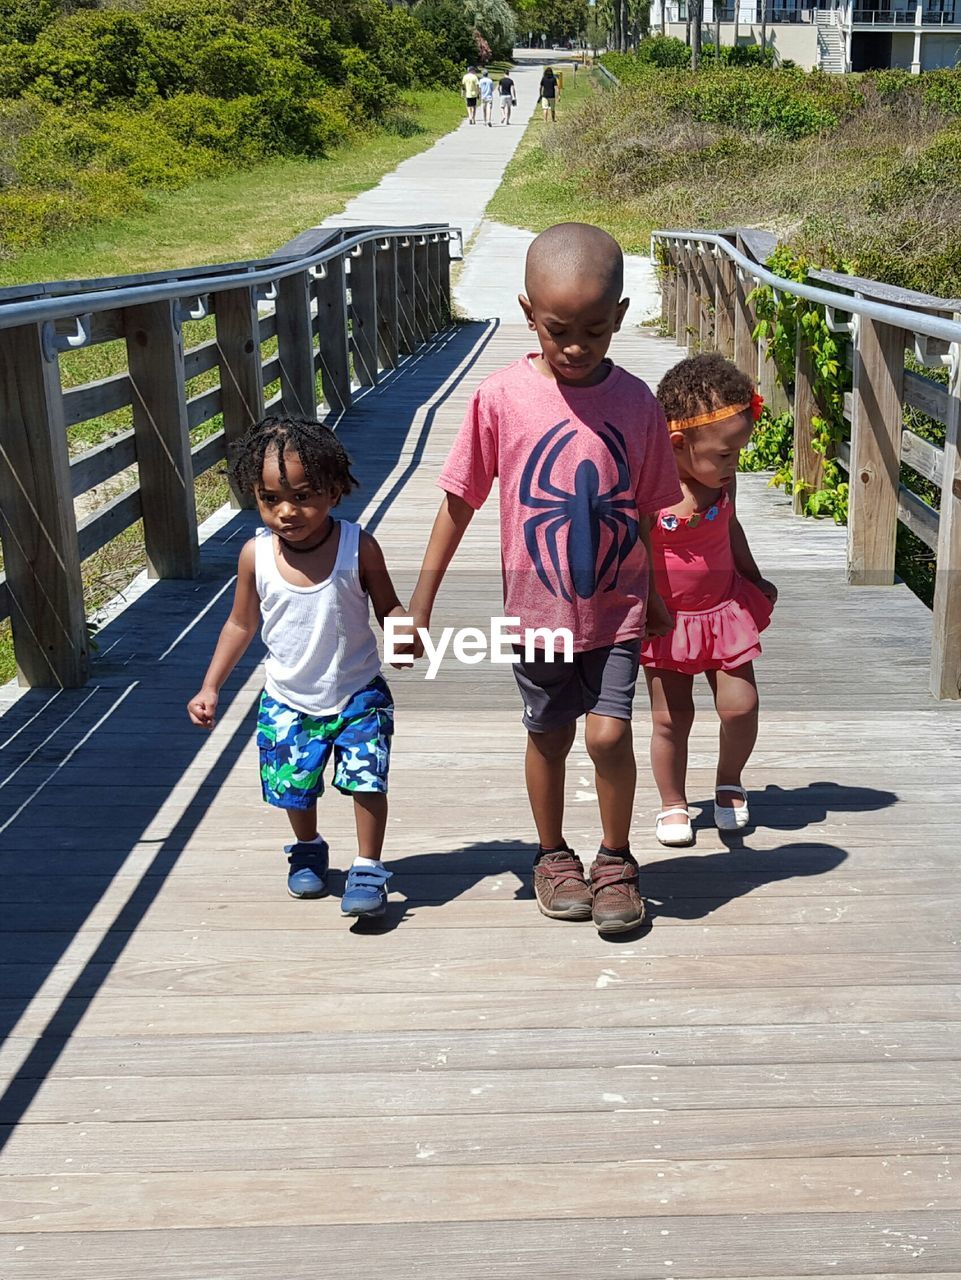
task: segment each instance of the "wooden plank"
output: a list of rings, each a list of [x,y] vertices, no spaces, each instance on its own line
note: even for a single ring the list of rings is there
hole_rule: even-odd
[[[277,283],[277,336],[283,412],[312,419],[316,416],[316,385],[313,357],[310,278],[307,272],[300,272],[281,278]]]
[[[102,505],[93,513],[77,524],[77,543],[81,560],[85,560],[142,517],[142,492],[140,486],[135,486]]]
[[[146,1089],[144,1082],[125,1074],[103,1079],[50,1079],[38,1093],[30,1081],[11,1083],[0,1103],[0,1124],[19,1118],[25,1098],[32,1100],[23,1124],[48,1124],[96,1122],[161,1122],[172,1116],[187,1120],[297,1119],[357,1116],[359,1107],[368,1125],[395,1114],[444,1115],[533,1114],[557,1116],[559,1094],[564,1097],[563,1114],[617,1112],[632,1110],[700,1110],[706,1118],[716,1109],[781,1107],[788,1098],[792,1107],[959,1107],[961,1090],[957,1064],[860,1063],[854,1072],[847,1063],[799,1064],[789,1062],[754,1066],[673,1066],[652,1072],[650,1066],[600,1073],[587,1069],[537,1071],[489,1070],[479,1079],[475,1071],[366,1072],[283,1075],[245,1072],[235,1075],[196,1077],[188,1085],[176,1077],[156,1077]]]
[[[957,1211],[961,1195],[950,1178],[950,1157],[892,1154],[887,1159],[872,1157],[697,1161],[635,1160],[628,1179],[618,1161],[592,1162],[589,1178],[575,1180],[563,1166],[519,1163],[511,1166],[408,1166],[399,1171],[341,1167],[333,1178],[303,1170],[219,1171],[216,1195],[211,1195],[207,1173],[145,1174],[133,1181],[124,1174],[71,1174],[52,1184],[49,1176],[0,1177],[6,1205],[1,1217],[6,1230],[28,1233],[47,1229],[148,1230],[176,1224],[180,1229],[249,1226],[473,1221],[526,1220],[542,1218],[544,1197],[563,1218],[616,1218],[631,1214],[658,1214],[667,1220],[696,1208],[706,1214],[774,1214],[789,1200],[797,1213],[856,1213],[862,1208],[853,1192],[869,1183],[873,1212]],[[89,1203],[94,1187],[105,1195],[102,1207]]]
[[[314,289],[317,300],[319,354],[323,392],[331,414],[336,417],[345,412],[351,403],[345,269],[343,258],[339,257],[326,263],[326,275],[315,282]]]
[[[676,247],[676,267],[675,310],[673,327],[676,342],[681,346],[686,348],[688,340],[687,331],[688,293],[691,285],[688,267],[688,254],[683,244],[679,243]]]
[[[25,685],[75,687],[84,683],[90,669],[73,504],[62,500],[71,490],[58,362],[44,357],[41,325],[0,330],[0,520],[7,591],[19,681]]]
[[[753,306],[748,299],[753,290],[753,282],[735,267],[734,362],[739,369],[756,381],[757,377],[757,350],[753,335],[756,319]]]
[[[939,537],[939,512],[903,485],[899,485],[897,515],[899,520],[932,550],[937,550]]]
[[[184,357],[181,331],[174,302],[158,302],[125,309],[128,370],[134,393],[133,412],[137,451],[140,500],[149,575],[161,578],[194,578],[199,562],[197,523],[186,405]]]
[[[117,435],[73,458],[69,464],[71,492],[76,497],[133,465],[137,462],[135,433],[131,430]]]
[[[664,1280],[665,1275],[742,1280],[782,1280],[803,1275],[808,1280],[853,1280],[887,1280],[893,1274],[909,1274],[917,1280],[955,1280],[961,1260],[955,1213],[917,1213],[775,1214],[730,1216],[675,1216],[666,1228],[659,1214],[595,1220],[548,1217],[521,1223],[512,1220],[478,1223],[370,1225],[363,1232],[365,1249],[373,1264],[389,1270],[392,1280],[419,1280],[427,1257],[451,1280],[476,1280],[479,1258],[491,1275],[524,1274],[529,1277],[562,1280],[623,1280],[627,1264],[633,1280]],[[140,1280],[146,1274],[164,1275],[165,1280],[276,1280],[278,1257],[291,1275],[308,1275],[320,1256],[329,1280],[352,1280],[356,1275],[356,1225],[163,1231],[56,1232],[10,1235],[10,1247],[17,1250],[17,1274],[32,1280],[48,1280],[51,1267],[78,1280]],[[824,1267],[825,1260],[838,1262],[837,1275]]]
[[[860,316],[855,346],[854,403],[849,481],[848,582],[856,586],[884,586],[894,583],[894,571],[903,400],[905,332]]]
[[[192,471],[195,478],[226,458],[226,435],[222,429],[193,447],[191,451]]]
[[[216,367],[220,358],[220,353],[217,339],[212,339],[184,352],[184,369],[185,377],[188,381]],[[220,300],[232,291],[227,291],[223,293],[214,295],[215,306],[219,306]]]
[[[955,343],[952,348],[952,362],[945,436],[933,615],[930,689],[936,698],[961,699],[961,347]]]
[[[299,1119],[296,1123],[249,1118],[240,1123],[170,1120],[161,1125],[132,1122],[87,1123],[67,1126],[23,1125],[17,1131],[4,1130],[6,1156],[19,1175],[179,1172],[282,1169],[391,1168],[415,1167],[427,1160],[433,1166],[509,1165],[516,1163],[573,1164],[608,1160],[613,1149],[643,1150],[656,1160],[726,1160],[781,1156],[788,1150],[794,1157],[869,1156],[898,1151],[922,1154],[957,1154],[960,1148],[958,1112],[946,1107],[776,1108],[713,1111],[707,1124],[704,1112],[661,1110],[575,1113],[566,1117],[564,1143],[559,1143],[541,1115],[516,1114],[383,1117],[369,1132],[358,1126],[356,1118]]]
[[[113,412],[130,404],[132,400],[132,389],[128,375],[124,372],[116,375],[67,390],[63,392],[64,420],[67,428],[96,417]]]
[[[946,387],[930,378],[911,370],[904,370],[904,391],[905,403],[925,413],[943,423],[947,420],[949,401],[948,391]]]
[[[395,369],[399,359],[399,317],[397,255],[396,239],[390,238],[382,243],[378,243],[375,250],[375,290],[377,337],[377,357],[379,365],[386,370]]]
[[[197,427],[210,420],[222,411],[222,388],[218,386],[187,400],[186,405],[188,426],[191,431]]]
[[[430,302],[430,244],[425,236],[414,236],[415,328],[418,345],[428,342],[432,336]]]
[[[917,472],[940,487],[942,479],[944,462],[944,450],[921,438],[906,428],[902,433],[901,460]]]
[[[361,386],[375,386],[379,382],[376,271],[375,261],[376,251],[375,242],[369,241],[352,250],[349,260],[350,316],[350,334],[355,376]]]
[[[217,334],[216,344],[220,367],[220,384],[225,444],[227,448],[243,438],[247,431],[263,416],[264,390],[261,350],[262,335],[257,313],[255,290],[249,286],[219,293],[215,299]],[[236,509],[253,508],[256,504],[252,494],[240,492],[231,478],[231,506]]]

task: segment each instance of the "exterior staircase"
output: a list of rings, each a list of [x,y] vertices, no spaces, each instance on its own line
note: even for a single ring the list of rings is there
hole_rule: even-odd
[[[817,29],[818,63],[819,68],[827,73],[840,74],[846,71],[844,47],[840,31],[834,19],[834,10],[815,10],[815,20]]]

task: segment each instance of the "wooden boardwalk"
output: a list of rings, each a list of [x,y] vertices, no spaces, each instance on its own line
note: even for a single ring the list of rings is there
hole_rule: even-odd
[[[92,684],[59,696],[28,692],[2,717],[3,1069],[0,1276],[5,1280],[285,1280],[289,1277],[483,1278],[852,1277],[961,1275],[961,1185],[952,1176],[961,1146],[960,708],[927,695],[928,613],[906,590],[846,587],[843,530],[791,517],[788,500],[750,476],[742,482],[743,519],[759,562],[782,592],[761,663],[762,733],[749,775],[757,827],[725,842],[702,818],[695,849],[671,853],[655,844],[643,693],[635,717],[641,769],[634,843],[654,919],[642,936],[602,941],[592,927],[544,920],[528,896],[533,836],[523,787],[520,707],[508,668],[446,666],[432,683],[413,673],[392,676],[398,719],[387,855],[396,874],[386,929],[348,928],[336,899],[296,903],[285,895],[284,819],[259,801],[252,730],[259,676],[254,652],[226,687],[221,724],[209,738],[188,724],[183,705],[197,687],[230,598],[226,585],[253,516],[234,516],[205,544],[201,581],[157,583],[103,629]],[[433,481],[473,386],[528,345],[525,329],[467,325],[359,401],[341,428],[364,485],[351,506],[380,536],[404,592],[411,586],[439,496]],[[494,503],[475,520],[444,589],[436,623],[484,623],[500,606]],[[577,746],[570,761],[568,839],[588,858],[599,839],[590,767]],[[652,382],[681,355],[672,345],[633,333],[619,337],[614,356]],[[692,745],[692,799],[709,805],[717,725],[704,702]],[[351,806],[334,794],[323,805],[323,827],[341,869],[353,856]]]

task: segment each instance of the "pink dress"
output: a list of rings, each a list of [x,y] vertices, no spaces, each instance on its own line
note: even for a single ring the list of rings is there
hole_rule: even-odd
[[[730,539],[730,525],[733,509],[727,492],[710,509],[685,517],[661,510],[655,518],[651,534],[655,584],[676,622],[673,631],[666,636],[647,639],[641,648],[642,665],[694,675],[708,670],[731,670],[755,659],[761,652],[759,634],[770,622],[773,606],[760,590],[736,571]]]

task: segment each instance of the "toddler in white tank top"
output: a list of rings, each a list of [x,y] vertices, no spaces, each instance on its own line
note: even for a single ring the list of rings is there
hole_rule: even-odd
[[[359,854],[349,870],[341,910],[349,917],[375,917],[385,914],[389,873],[380,861],[387,819],[387,788],[394,705],[382,672],[369,614],[371,603],[380,624],[387,615],[404,616],[378,543],[357,524],[335,519],[332,513],[340,499],[356,486],[347,454],[335,434],[318,423],[301,418],[269,417],[255,425],[238,445],[230,467],[238,489],[253,494],[264,525],[241,549],[232,611],[223,628],[202,687],[187,706],[191,722],[208,729],[214,726],[220,689],[259,630],[267,651],[257,733],[264,801],[287,811],[295,842],[288,846],[288,893],[297,898],[314,898],[326,895],[329,847],[317,830],[317,802],[324,789],[323,771],[333,756],[333,786],[354,799]]]

